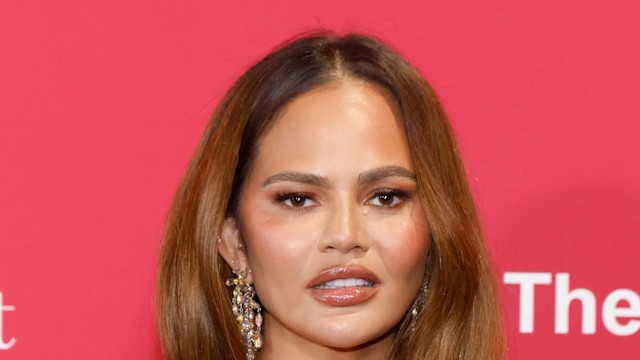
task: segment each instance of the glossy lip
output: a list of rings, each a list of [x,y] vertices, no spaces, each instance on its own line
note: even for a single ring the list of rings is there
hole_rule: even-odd
[[[332,306],[350,306],[357,305],[369,300],[377,293],[380,282],[376,275],[368,269],[358,265],[346,265],[333,267],[323,270],[308,283],[308,287],[315,298],[325,304]],[[373,283],[373,286],[364,286],[348,287],[337,289],[320,289],[315,287],[330,281],[340,279],[346,279],[348,278],[360,278]]]

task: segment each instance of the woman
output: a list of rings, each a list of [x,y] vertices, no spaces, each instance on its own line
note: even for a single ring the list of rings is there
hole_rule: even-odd
[[[504,342],[494,281],[472,200],[450,126],[433,90],[414,68],[377,40],[361,35],[320,34],[309,35],[290,41],[252,67],[234,85],[218,107],[200,143],[177,194],[169,216],[164,246],[161,253],[158,298],[160,332],[166,359],[500,359],[504,357]]]

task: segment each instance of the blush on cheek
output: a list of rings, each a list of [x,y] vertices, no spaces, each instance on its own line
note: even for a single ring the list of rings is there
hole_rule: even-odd
[[[390,264],[394,264],[394,266],[388,266],[389,272],[396,272],[399,276],[404,274],[413,273],[425,268],[430,242],[427,229],[410,221],[393,224],[388,224],[383,228],[388,230],[381,234],[379,245],[382,253],[387,255],[383,259]]]
[[[300,260],[311,255],[319,237],[322,233],[325,218],[320,214],[299,213],[299,210],[281,209],[274,209],[272,204],[259,204],[255,207],[247,206],[243,218],[247,221],[243,224],[246,231],[245,235],[250,247],[254,250],[256,256],[273,259],[275,261],[293,258]]]
[[[248,242],[249,256],[249,261],[255,276],[287,276],[297,273],[291,269],[299,268],[301,263],[313,252],[309,247],[309,242],[299,236],[295,235],[299,233],[289,227],[263,223],[259,226],[254,226],[246,234],[246,238]]]

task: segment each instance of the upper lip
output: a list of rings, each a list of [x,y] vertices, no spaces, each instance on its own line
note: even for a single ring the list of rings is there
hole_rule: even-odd
[[[310,280],[307,287],[311,288],[333,280],[352,278],[359,278],[375,284],[379,283],[379,280],[375,274],[366,268],[359,265],[345,265],[343,266],[335,266],[323,270]]]

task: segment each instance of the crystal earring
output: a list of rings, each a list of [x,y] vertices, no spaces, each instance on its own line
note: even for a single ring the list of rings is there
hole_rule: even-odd
[[[256,351],[262,347],[261,329],[263,321],[261,311],[261,307],[259,303],[253,299],[255,292],[254,286],[245,282],[247,274],[245,270],[234,272],[236,278],[225,281],[227,286],[234,286],[232,301],[232,309],[233,313],[236,318],[242,336],[245,340],[247,351],[246,356],[248,360],[254,360]]]
[[[428,291],[429,282],[425,280],[420,292],[414,301],[409,312],[411,317],[410,322],[410,328],[412,332],[415,330],[416,321],[419,314],[423,309],[425,305]]]

